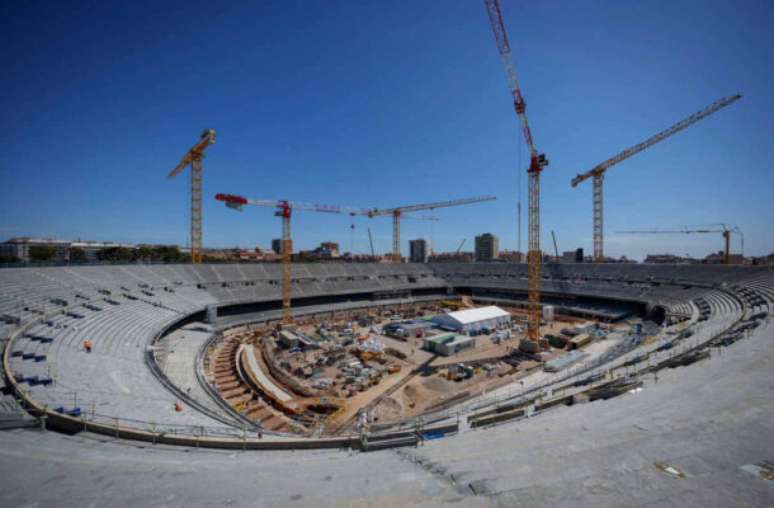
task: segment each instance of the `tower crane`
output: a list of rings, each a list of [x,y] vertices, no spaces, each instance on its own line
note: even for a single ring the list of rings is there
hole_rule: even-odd
[[[191,259],[194,264],[201,263],[203,254],[202,237],[202,161],[206,148],[210,145],[215,143],[216,134],[213,129],[205,129],[201,135],[199,140],[183,157],[177,166],[169,173],[168,178],[173,178],[186,168],[189,164],[191,168],[191,186],[190,193],[191,197],[190,212],[190,237]]]
[[[601,163],[585,173],[577,175],[571,182],[573,188],[588,178],[593,178],[593,225],[594,257],[596,262],[603,262],[604,258],[603,247],[603,182],[605,173],[609,168],[665,139],[740,99],[742,95],[739,94],[719,99],[705,108],[691,115],[665,130],[660,132],[644,141],[629,148]]]
[[[385,209],[364,209],[331,205],[324,205],[282,200],[257,200],[235,195],[219,193],[215,197],[218,201],[223,201],[227,207],[241,211],[244,205],[258,206],[276,208],[275,215],[282,218],[282,247],[281,251],[283,270],[282,290],[283,306],[283,324],[292,324],[292,317],[290,308],[291,292],[291,258],[292,252],[291,229],[291,218],[293,210],[300,210],[327,213],[374,217],[385,215],[392,215],[394,219],[393,233],[396,231],[395,222],[400,220],[403,213],[481,201],[495,199],[494,197],[472,198],[462,200],[442,202]],[[438,220],[434,217],[419,217],[413,216],[410,218],[425,220]],[[398,250],[398,259],[400,259],[400,254]]]
[[[291,259],[292,251],[291,228],[291,218],[293,210],[300,210],[334,214],[359,212],[360,210],[352,209],[336,206],[313,204],[283,200],[257,200],[235,195],[219,193],[214,197],[218,200],[224,202],[227,207],[241,211],[245,205],[276,208],[274,215],[281,218],[282,226],[282,244],[281,248],[282,272],[282,325],[291,325],[293,321],[291,310]]]
[[[540,295],[539,291],[540,277],[540,174],[544,167],[548,165],[548,160],[544,154],[538,152],[534,144],[526,113],[526,105],[522,95],[518,81],[511,50],[504,25],[499,0],[484,0],[484,2],[504,69],[513,101],[514,108],[520,122],[530,157],[530,163],[527,171],[529,180],[528,193],[528,283],[529,292],[527,339],[536,342],[539,338],[540,314]]]
[[[724,264],[730,264],[730,237],[733,232],[740,235],[742,256],[744,251],[744,238],[743,233],[739,227],[729,228],[725,223],[709,225],[708,227],[714,227],[714,229],[707,229],[703,228],[691,229],[686,225],[683,229],[671,230],[642,230],[616,231],[620,234],[694,234],[721,233],[724,240]]]
[[[365,215],[371,218],[381,216],[392,216],[393,220],[392,253],[392,262],[397,263],[401,262],[400,245],[400,222],[402,217],[407,213],[424,210],[432,210],[438,208],[457,206],[486,201],[491,201],[497,199],[493,196],[481,196],[479,197],[467,198],[438,202],[412,205],[382,209],[374,208],[362,210],[350,211],[349,213],[355,215]],[[428,219],[435,220],[427,217],[411,217],[413,218]]]
[[[375,253],[374,248],[372,236],[370,226],[368,229],[369,242],[372,259],[373,258],[375,257]]]

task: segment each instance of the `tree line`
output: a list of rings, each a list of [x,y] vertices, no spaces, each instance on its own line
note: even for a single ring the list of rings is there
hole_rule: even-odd
[[[190,255],[181,252],[177,246],[169,246],[159,245],[157,246],[140,246],[134,249],[123,247],[111,247],[97,251],[96,256],[98,261],[105,262],[149,262],[172,263],[186,262],[190,259]],[[73,260],[72,253],[72,249],[70,259]]]
[[[140,246],[136,248],[118,247],[112,247],[101,249],[96,252],[96,261],[106,263],[132,263],[137,262],[160,263],[178,263],[190,261],[190,254],[181,252],[177,246],[155,245],[153,246]],[[30,262],[50,262],[63,261],[58,257],[57,247],[45,245],[30,246],[28,254]],[[68,248],[70,263],[85,263],[89,261],[86,251],[79,247]],[[18,263],[22,261],[17,257],[12,255],[0,255],[0,263]]]

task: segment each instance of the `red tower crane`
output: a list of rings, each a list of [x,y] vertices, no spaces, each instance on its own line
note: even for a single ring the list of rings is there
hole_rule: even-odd
[[[298,210],[348,215],[373,217],[391,215],[393,219],[393,261],[400,261],[399,238],[399,225],[400,219],[404,213],[459,205],[482,201],[494,200],[496,197],[489,196],[399,207],[382,209],[375,208],[364,209],[331,205],[324,205],[282,200],[260,200],[250,199],[235,195],[218,193],[215,197],[218,201],[223,201],[228,207],[241,211],[244,205],[249,205],[276,208],[275,215],[282,218],[282,247],[281,251],[283,270],[282,294],[283,302],[283,324],[292,324],[291,303],[291,258],[292,252],[291,229],[291,218],[293,210]],[[428,220],[438,220],[434,217],[409,216],[413,219]]]
[[[292,280],[291,271],[292,242],[291,235],[291,218],[293,210],[300,210],[327,213],[352,213],[361,211],[336,206],[313,204],[283,200],[260,200],[248,199],[241,196],[220,193],[215,196],[218,201],[223,201],[227,207],[242,211],[244,205],[248,205],[265,207],[276,208],[274,215],[281,218],[282,228],[281,244],[282,268],[282,302],[283,306],[282,323],[290,326],[293,322],[291,310],[291,284]]]
[[[509,86],[515,111],[520,121],[523,133],[530,156],[530,164],[527,170],[529,180],[528,199],[528,282],[529,294],[527,339],[537,341],[540,337],[540,295],[539,291],[540,275],[540,174],[544,167],[548,165],[548,161],[544,154],[539,153],[534,144],[526,113],[526,105],[521,92],[506,31],[504,25],[499,0],[484,0],[485,5]]]

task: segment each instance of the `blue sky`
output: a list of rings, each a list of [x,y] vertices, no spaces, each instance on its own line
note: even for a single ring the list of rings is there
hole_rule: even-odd
[[[437,251],[454,250],[464,237],[469,248],[476,233],[491,232],[501,237],[501,247],[515,248],[518,171],[524,171],[527,157],[483,4],[480,0],[429,1],[187,2],[133,1],[8,1],[0,3],[0,38],[5,54],[0,90],[0,237],[31,235],[137,242],[186,243],[188,234],[187,174],[172,181],[165,177],[206,126],[219,134],[204,162],[204,240],[206,246],[268,246],[280,229],[270,209],[252,208],[239,215],[211,198],[218,192],[240,193],[258,199],[286,199],[363,207],[399,205],[494,193],[499,201],[434,211],[440,222],[404,221],[402,240],[427,236]],[[721,248],[720,235],[662,236],[616,236],[617,230],[718,223],[737,225],[745,232],[745,253],[758,255],[774,251],[773,110],[774,3],[766,1],[535,2],[503,0],[503,10],[536,144],[552,161],[542,176],[542,246],[551,251],[551,229],[556,232],[560,250],[591,247],[591,182],[572,189],[570,178],[723,96],[742,92],[744,99],[608,171],[605,190],[606,254],[642,257],[650,251],[702,256]],[[378,251],[390,250],[390,219],[356,219],[353,239],[350,217],[298,212],[293,224],[295,246],[308,249],[329,238],[360,253],[368,250],[367,228],[371,227]],[[524,207],[522,246],[526,247],[526,177],[521,178]]]

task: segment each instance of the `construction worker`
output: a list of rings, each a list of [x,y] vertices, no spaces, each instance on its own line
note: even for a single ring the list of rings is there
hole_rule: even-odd
[[[91,353],[92,351],[92,343],[89,339],[85,339],[83,343],[84,348],[87,353]]]
[[[183,409],[182,403],[180,401],[176,401],[175,406],[175,411],[177,412],[181,412]]]

